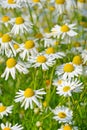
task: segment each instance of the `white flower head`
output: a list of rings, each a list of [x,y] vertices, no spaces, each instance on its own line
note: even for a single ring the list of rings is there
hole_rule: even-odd
[[[73,126],[73,128],[71,125],[66,123],[67,124],[60,126],[62,127],[57,130],[78,130],[78,127],[77,126]]]
[[[15,2],[15,0],[2,0],[1,5],[3,8],[12,9],[16,8],[20,8],[20,5]]]
[[[13,106],[4,106],[1,102],[0,104],[0,119],[1,119],[5,116],[7,116],[12,113],[12,110]]]
[[[66,97],[68,96],[72,96],[73,91],[74,92],[79,93],[77,92],[81,92],[82,87],[82,83],[76,79],[77,80],[67,80],[63,81],[63,84],[62,82],[59,86],[58,84],[57,91],[56,93],[60,95],[62,95]]]
[[[15,34],[14,35],[18,34],[22,34],[26,32],[29,32],[30,27],[31,29],[31,25],[30,21],[26,20],[22,17],[16,17],[18,18],[14,18],[12,21],[14,24],[12,28],[11,33]]]
[[[36,68],[41,66],[42,68],[42,70],[48,70],[49,68],[47,67],[51,67],[55,64],[55,60],[53,59],[49,56],[45,54],[39,53],[35,56],[32,56],[31,59],[28,60],[33,64],[32,66]]]
[[[54,118],[57,122],[58,120],[60,124],[61,123],[63,122],[63,123],[67,122],[67,123],[71,122],[73,114],[72,110],[71,110],[68,108],[64,106],[59,106],[61,107],[57,107],[53,110],[52,111],[54,114],[53,120]]]
[[[18,50],[20,53],[20,55],[19,55],[23,60],[28,59],[29,59],[29,57],[37,54],[38,53],[37,49],[37,45],[35,41],[31,40],[27,40],[25,43],[21,44],[20,48]]]
[[[3,36],[2,34],[0,45],[1,45],[0,50],[0,52],[3,56],[4,54],[8,57],[10,57],[12,53],[15,57],[16,56],[16,52],[13,46],[15,42],[9,34],[4,34]]]
[[[20,125],[16,124],[12,126],[12,124],[8,122],[6,122],[6,124],[1,123],[1,129],[4,130],[23,130],[23,127]]]
[[[76,29],[75,24],[67,24],[67,23],[61,26],[57,25],[56,25],[52,28],[51,33],[53,36],[54,37],[58,37],[59,39],[60,35],[63,40],[66,36],[71,37],[78,35],[76,34],[78,33],[73,30]]]
[[[33,108],[33,102],[39,107],[41,108],[42,106],[40,102],[39,103],[38,99],[42,99],[42,96],[40,96],[46,94],[46,91],[45,93],[43,88],[38,90],[34,90],[30,88],[28,88],[23,91],[24,90],[18,90],[20,91],[16,93],[17,95],[15,97],[15,102],[21,102],[21,104],[22,102],[21,107],[25,106],[24,107],[25,110],[29,108],[29,106],[32,110]]]
[[[65,11],[65,0],[55,0],[55,5],[56,9],[59,14],[63,14]]]
[[[56,72],[56,73],[58,76],[62,76],[63,79],[67,79],[66,78],[70,79],[76,77],[77,77],[82,74],[82,66],[78,66],[74,64],[71,62],[67,63],[66,63],[57,67]]]
[[[11,22],[11,18],[8,16],[7,15],[3,16],[0,20],[0,23],[6,25],[4,26],[9,27],[7,26],[13,24]]]
[[[1,76],[2,78],[6,77],[5,78],[6,81],[9,77],[10,74],[14,80],[15,78],[16,70],[20,73],[27,74],[28,72],[27,66],[26,63],[20,62],[22,61],[17,61],[13,58],[9,58],[6,62],[6,68],[4,72]]]

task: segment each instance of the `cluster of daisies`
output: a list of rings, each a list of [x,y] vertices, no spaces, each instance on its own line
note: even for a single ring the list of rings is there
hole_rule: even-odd
[[[87,62],[87,49],[85,48],[86,44],[87,30],[87,25],[86,27],[87,22],[81,22],[78,20],[70,20],[74,17],[75,19],[75,14],[85,17],[87,16],[87,4],[86,0],[27,0],[0,0],[0,8],[1,12],[3,12],[0,16],[0,61],[3,65],[3,68],[0,73],[0,78],[7,80],[11,79],[12,81],[17,79],[19,75],[30,75],[31,70],[35,71],[37,71],[37,75],[40,70],[43,75],[49,73],[51,75],[51,79],[46,80],[48,85],[50,86],[48,89],[40,86],[40,89],[29,87],[18,90],[15,95],[14,104],[18,104],[19,103],[22,108],[26,111],[30,109],[34,109],[34,107],[38,107],[43,113],[43,106],[42,102],[47,94],[55,92],[55,91],[51,92],[51,87],[56,91],[55,95],[71,100],[69,99],[76,93],[82,93],[84,86],[82,81],[80,81],[80,76],[84,75],[84,67],[86,70]],[[78,127],[74,125],[73,117],[74,113],[70,106],[70,102],[60,106],[59,103],[53,110],[48,101],[48,107],[47,111],[50,110],[53,115],[53,119],[57,121],[62,126],[57,130],[78,130]],[[1,121],[4,117],[9,117],[13,111],[14,105],[6,106],[1,101],[0,106],[0,117]],[[3,130],[24,130],[23,126],[17,123],[15,124],[8,121],[0,124],[0,128]],[[50,10],[53,16],[47,17],[47,13],[49,14]],[[84,33],[84,36],[78,35]],[[70,54],[72,58],[69,59]],[[4,96],[1,91],[0,94]],[[66,50],[64,46],[67,46]],[[52,25],[49,23],[53,22]],[[47,27],[48,31],[45,30]],[[48,70],[52,70],[51,74],[50,71]],[[85,75],[87,72],[85,70]],[[44,19],[45,16],[45,21]],[[26,85],[26,80],[25,83]]]

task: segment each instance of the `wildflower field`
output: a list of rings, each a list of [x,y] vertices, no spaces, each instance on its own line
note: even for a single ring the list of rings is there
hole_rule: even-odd
[[[87,0],[0,0],[0,130],[87,130]]]

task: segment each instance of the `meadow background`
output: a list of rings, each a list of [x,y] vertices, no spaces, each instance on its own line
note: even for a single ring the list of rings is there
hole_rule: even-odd
[[[63,130],[87,130],[87,1],[85,0],[14,0],[0,0],[0,130]],[[27,88],[31,88],[26,93],[18,94],[22,97],[32,100],[30,104],[26,100],[22,108],[21,105],[24,99],[20,99],[18,102],[15,100],[19,90],[25,91]],[[61,115],[55,113],[55,108],[65,106],[72,111],[72,115],[65,111],[62,113],[62,107],[60,111]],[[65,69],[57,68],[67,63],[71,64],[75,67],[73,69],[72,66],[67,66]],[[69,89],[60,89],[64,87],[63,82],[67,81],[72,86],[65,85]],[[12,68],[15,68],[18,62],[21,63],[22,68],[20,67],[12,70]],[[36,94],[34,90],[38,90],[43,88],[42,92]],[[12,109],[7,110],[7,106],[13,106]],[[11,126],[6,126],[6,122],[11,123]],[[69,34],[70,29],[76,31]],[[36,95],[36,100],[30,98]],[[54,118],[54,114],[56,116],[57,122]],[[20,128],[14,124],[21,125]],[[74,72],[74,69],[77,69],[74,74],[71,72]],[[64,73],[68,74],[64,78]],[[70,23],[73,27],[69,28]],[[9,69],[5,72],[6,67]],[[16,60],[8,60],[11,58]],[[75,82],[72,85],[71,82]],[[31,110],[31,106],[34,105]],[[14,125],[16,127],[10,127]],[[42,57],[37,58],[41,55]],[[28,44],[25,42],[28,41]],[[5,75],[3,76],[4,71]],[[44,97],[40,98],[39,96]],[[19,72],[19,68],[21,69]]]

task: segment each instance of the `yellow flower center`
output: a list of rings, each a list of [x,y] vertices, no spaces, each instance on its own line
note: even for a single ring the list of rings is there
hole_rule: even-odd
[[[58,80],[58,83],[59,85],[62,84],[62,80]]]
[[[40,39],[44,37],[43,36],[41,33],[39,33],[35,35],[35,37]]]
[[[24,23],[24,19],[21,17],[17,17],[15,21],[15,22],[17,25],[22,24]]]
[[[36,3],[40,2],[40,0],[31,0]]]
[[[24,96],[27,98],[34,96],[34,92],[31,88],[27,88],[24,92]]]
[[[19,45],[15,43],[14,45],[14,49],[17,50],[19,47]]]
[[[31,40],[29,40],[25,42],[25,47],[26,49],[30,49],[34,47],[35,45],[33,41]]]
[[[9,58],[6,62],[6,66],[9,68],[13,68],[16,64],[17,63],[15,59],[13,58]]]
[[[45,63],[47,59],[46,58],[45,56],[41,55],[37,57],[37,62],[41,63]]]
[[[15,4],[15,1],[13,0],[8,0],[8,4]]]
[[[82,64],[82,60],[80,56],[76,56],[74,57],[72,62],[77,65],[78,65]]]
[[[50,47],[46,49],[46,54],[51,54],[55,53],[54,48],[52,47]]]
[[[64,4],[65,2],[65,0],[56,0],[54,1],[58,4]]]
[[[63,69],[65,73],[66,72],[70,72],[74,71],[74,66],[72,64],[68,63],[66,64],[65,64]]]
[[[0,31],[0,39],[3,35]]]
[[[44,108],[45,107],[47,107],[47,102],[45,100],[43,103]]]
[[[2,42],[7,43],[5,42],[10,42],[12,40],[10,36],[8,34],[4,34],[2,37]]]
[[[67,25],[63,25],[61,28],[61,31],[64,32],[68,32],[70,29]]]
[[[74,45],[74,47],[80,47],[80,43],[79,42],[75,42]]]
[[[63,89],[64,92],[68,92],[70,90],[70,86],[64,86]]]
[[[6,127],[2,130],[12,130],[8,127]]]
[[[78,2],[85,3],[87,1],[85,0],[78,0]]]
[[[5,17],[2,17],[2,21],[5,22],[7,22],[11,19],[7,16],[3,16]]]
[[[64,126],[63,129],[64,130],[72,130],[72,129],[68,124]]]
[[[53,43],[55,44],[53,45],[59,45],[61,43],[57,41]]]
[[[6,110],[6,107],[4,106],[0,106],[0,112],[2,112]]]
[[[66,116],[67,115],[63,112],[59,112],[58,115],[60,118],[65,118]]]
[[[55,9],[55,7],[54,6],[50,6],[48,9],[51,11],[54,11]]]

